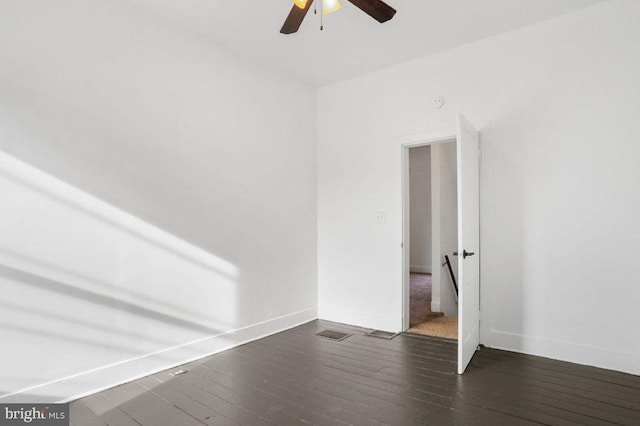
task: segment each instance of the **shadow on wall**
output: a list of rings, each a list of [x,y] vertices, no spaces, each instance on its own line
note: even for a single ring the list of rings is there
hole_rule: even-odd
[[[0,399],[27,388],[117,362],[153,354],[155,359],[164,359],[166,366],[202,355],[202,348],[191,348],[187,345],[194,340],[222,335],[236,327],[213,313],[208,318],[199,314],[202,319],[196,321],[170,307],[158,308],[113,291],[111,296],[82,286],[78,287],[5,265],[0,265],[0,282],[5,293],[17,296],[0,301],[0,336],[7,344],[0,355],[2,365],[1,382],[11,391],[0,393]],[[178,357],[156,352],[186,344]],[[85,389],[94,389],[104,384],[87,381]],[[34,389],[35,401],[48,401]],[[16,401],[29,401],[22,392]],[[69,395],[58,395],[49,401],[54,401]],[[182,289],[188,289],[189,285],[181,285]],[[14,372],[23,372],[19,376]]]
[[[77,300],[129,313],[139,317],[144,317],[159,322],[184,328],[189,330],[193,330],[211,334],[218,334],[221,330],[205,326],[200,323],[191,321],[159,311],[115,297],[104,295],[33,274],[28,272],[22,271],[2,265],[0,265],[0,277],[47,292],[56,292],[65,296],[71,297]],[[42,299],[47,300],[46,296],[42,295]]]
[[[12,259],[15,264],[30,265],[32,269],[49,271],[60,277],[65,277],[68,283],[58,280],[47,278],[42,275],[32,273],[0,263],[0,272],[3,267],[18,274],[24,274],[23,277],[17,277],[16,281],[22,282],[22,278],[34,277],[34,284],[46,280],[57,284],[53,286],[41,286],[43,290],[51,289],[72,296],[94,302],[96,298],[111,299],[116,303],[106,304],[116,308],[121,304],[126,304],[134,300],[149,306],[153,306],[159,314],[165,315],[164,311],[173,312],[178,312],[185,317],[193,319],[193,324],[201,324],[201,321],[210,321],[211,317],[204,315],[199,315],[191,310],[181,307],[179,303],[169,303],[159,298],[154,294],[145,294],[132,290],[129,286],[117,288],[117,298],[109,295],[116,289],[115,285],[57,267],[40,260],[29,259],[0,247],[0,258]],[[88,293],[83,297],[78,296],[83,292]],[[78,283],[77,287],[69,283]],[[95,289],[91,291],[85,290],[88,288]]]
[[[0,219],[0,287],[3,291],[0,314],[0,340],[7,343],[0,352],[0,401],[25,400],[30,394],[37,401],[54,401],[107,385],[108,373],[99,380],[86,374],[153,355],[154,363],[137,365],[130,375],[192,359],[208,351],[206,344],[190,347],[239,328],[236,301],[238,271],[235,266],[117,209],[6,155],[0,154],[0,190],[5,201]],[[43,387],[72,377],[75,387],[54,396],[45,396],[50,390]],[[226,337],[222,337],[217,347],[225,344]]]
[[[483,154],[481,168],[481,209],[480,214],[481,230],[492,229],[491,233],[481,233],[481,307],[482,311],[481,334],[485,344],[489,346],[505,347],[503,340],[506,336],[510,340],[522,334],[525,329],[527,302],[524,290],[524,269],[526,254],[523,246],[526,212],[523,189],[525,186],[523,174],[526,170],[522,163],[528,161],[519,144],[495,144],[500,140],[518,140],[523,129],[519,128],[504,128],[501,121],[521,123],[521,120],[505,120],[493,121],[491,129],[482,129],[481,136]],[[496,323],[509,324],[509,328],[505,329],[494,328]],[[495,334],[500,335],[500,342],[495,341]],[[495,201],[502,200],[501,204]]]

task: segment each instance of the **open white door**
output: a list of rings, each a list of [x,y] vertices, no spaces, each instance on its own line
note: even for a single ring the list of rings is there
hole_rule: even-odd
[[[459,298],[458,311],[458,373],[462,374],[470,362],[479,344],[480,299],[479,294],[479,133],[463,116],[459,114],[457,126],[457,166],[458,188],[458,261]]]

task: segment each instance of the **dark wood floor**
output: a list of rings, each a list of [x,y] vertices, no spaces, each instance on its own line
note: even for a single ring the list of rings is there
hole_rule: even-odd
[[[192,425],[288,425],[308,424],[329,425],[510,425],[533,424],[562,425],[640,425],[640,377],[536,357],[489,349],[479,350],[465,376],[456,375],[456,343],[437,339],[404,335],[388,340],[364,336],[367,330],[323,321],[315,321],[291,330],[256,341],[184,366],[188,373],[174,377],[170,371],[159,373],[71,403],[71,423],[78,426],[105,425],[187,426]],[[353,333],[350,337],[338,343],[314,335],[325,328]]]

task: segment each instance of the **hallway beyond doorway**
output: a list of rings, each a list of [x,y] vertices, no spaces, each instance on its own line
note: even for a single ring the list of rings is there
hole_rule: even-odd
[[[446,317],[440,312],[432,312],[431,307],[432,277],[430,274],[410,273],[410,328],[407,332],[425,335],[453,339],[457,339],[458,324],[457,317]]]

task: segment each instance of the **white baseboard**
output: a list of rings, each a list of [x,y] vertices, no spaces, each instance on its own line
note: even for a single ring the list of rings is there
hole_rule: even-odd
[[[432,301],[431,304],[431,311],[434,312],[441,312],[440,307],[440,302],[436,302]]]
[[[41,403],[52,402],[65,403],[162,371],[224,351],[232,348],[303,324],[318,318],[318,309],[314,307],[255,324],[214,336],[210,336],[200,340],[121,362],[47,383],[42,384],[7,395],[0,397],[1,403],[24,402],[37,402]],[[33,401],[34,395],[38,397],[38,401]]]
[[[482,342],[489,347],[533,355],[590,366],[619,371],[636,375],[640,375],[640,354],[616,351],[599,347],[518,334],[493,330],[489,330],[483,337]]]
[[[433,267],[429,266],[412,265],[411,267],[410,265],[410,272],[414,273],[418,273],[431,274],[432,272],[432,268]]]
[[[401,315],[396,316],[388,315],[382,315],[364,312],[360,312],[338,309],[324,306],[318,307],[318,318],[324,320],[357,326],[370,329],[387,331],[392,332],[397,332],[402,331]]]

